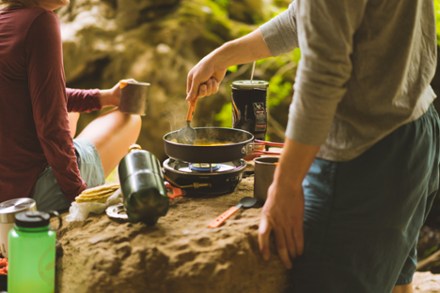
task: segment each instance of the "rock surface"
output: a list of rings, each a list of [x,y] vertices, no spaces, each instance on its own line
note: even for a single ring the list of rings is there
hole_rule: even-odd
[[[275,258],[267,264],[263,261],[258,252],[256,236],[260,209],[248,209],[228,220],[223,227],[212,229],[207,228],[208,223],[228,208],[238,203],[240,197],[252,195],[252,178],[244,178],[234,193],[214,198],[182,198],[173,200],[167,216],[160,218],[155,227],[148,227],[143,224],[119,223],[111,220],[104,215],[90,217],[83,223],[74,222],[65,227],[60,234],[60,252],[62,256],[58,258],[58,275],[57,279],[59,292],[197,292],[225,292],[281,292],[285,281],[284,270],[280,262]]]
[[[213,198],[178,198],[173,200],[167,215],[159,219],[158,223],[153,228],[139,223],[134,224],[111,221],[106,215],[91,216],[84,222],[75,222],[68,224],[60,231],[57,267],[57,285],[59,293],[106,292],[201,292],[220,293],[239,292],[266,293],[283,292],[286,281],[286,272],[277,257],[273,257],[268,263],[264,262],[258,253],[257,233],[260,208],[254,208],[245,210],[228,220],[221,228],[209,229],[207,225],[229,207],[236,205],[241,197],[253,195],[253,177],[243,178],[234,193]],[[417,293],[440,292],[440,276],[427,273],[417,273],[414,282]]]
[[[413,282],[414,288],[414,292],[421,293],[439,293],[440,291],[440,275],[438,274],[433,274],[429,272],[416,272]]]

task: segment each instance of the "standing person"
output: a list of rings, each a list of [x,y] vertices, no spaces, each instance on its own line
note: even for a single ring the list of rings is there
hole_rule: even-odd
[[[38,210],[63,210],[68,208],[72,200],[87,187],[103,184],[106,176],[110,173],[124,155],[130,145],[136,141],[140,131],[141,121],[139,116],[125,114],[119,111],[112,111],[95,119],[73,140],[79,113],[72,113],[69,118],[68,112],[85,112],[100,109],[104,106],[119,106],[120,94],[119,84],[108,90],[84,90],[66,89],[62,53],[62,46],[58,17],[53,11],[68,4],[69,0],[0,0],[0,4],[6,4],[0,11],[0,201],[21,197],[34,197]]]
[[[273,232],[279,257],[287,268],[291,268],[293,292],[412,292],[411,284],[416,262],[416,246],[419,232],[438,190],[439,172],[439,118],[432,105],[435,95],[430,86],[436,64],[436,38],[433,2],[421,0],[409,1],[390,0],[372,1],[320,1],[296,0],[281,14],[248,35],[226,43],[202,59],[188,74],[187,89],[187,101],[194,101],[199,97],[216,92],[228,66],[280,54],[299,46],[302,55],[297,72],[286,132],[285,145],[262,211],[259,229],[259,244],[264,260],[269,258],[269,236]]]

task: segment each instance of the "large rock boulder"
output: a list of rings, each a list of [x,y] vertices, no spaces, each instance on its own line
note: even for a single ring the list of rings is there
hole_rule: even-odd
[[[57,293],[93,293],[116,292],[133,293],[142,292],[169,293],[189,293],[198,292],[221,293],[239,292],[266,293],[281,293],[286,289],[288,280],[287,272],[274,252],[270,261],[265,263],[258,250],[257,235],[260,208],[253,208],[244,210],[227,220],[225,224],[219,228],[211,229],[207,227],[210,222],[227,209],[237,204],[242,197],[253,195],[253,177],[247,177],[239,184],[234,193],[212,198],[179,198],[172,201],[168,214],[160,219],[154,228],[140,223],[133,224],[113,221],[105,215],[91,216],[84,222],[75,222],[65,225],[58,236],[59,240],[57,264]],[[427,272],[416,274],[414,281],[415,293],[427,293],[440,292],[440,276]]]
[[[160,219],[153,228],[140,223],[122,223],[111,220],[105,215],[93,216],[82,222],[74,222],[65,226],[59,236],[59,255],[57,263],[57,288],[59,293],[114,292],[134,293],[139,292],[208,292],[212,293],[243,292],[282,292],[286,285],[286,271],[276,256],[266,263],[261,257],[258,250],[257,236],[259,209],[247,209],[226,221],[223,227],[211,229],[206,226],[229,207],[236,205],[241,197],[252,195],[253,178],[245,178],[234,193],[213,198],[182,198],[173,200],[168,214]]]

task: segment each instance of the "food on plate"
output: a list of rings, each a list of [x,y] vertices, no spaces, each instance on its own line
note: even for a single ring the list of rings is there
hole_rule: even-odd
[[[86,189],[79,195],[75,198],[76,203],[91,202],[96,202],[105,203],[106,201],[120,186],[119,184],[106,184],[102,185]]]

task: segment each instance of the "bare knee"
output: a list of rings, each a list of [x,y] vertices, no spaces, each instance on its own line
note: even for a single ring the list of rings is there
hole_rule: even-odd
[[[127,116],[126,119],[126,127],[128,127],[133,133],[136,137],[136,139],[137,139],[140,133],[142,121],[141,118],[141,116],[137,115],[130,115],[124,114]]]
[[[113,111],[97,118],[87,125],[85,129],[81,133],[79,137],[87,138],[96,148],[101,158],[102,163],[105,175],[107,176],[116,166],[121,158],[126,154],[130,145],[136,142],[139,136],[141,128],[141,117],[138,115],[132,115],[123,113],[119,111]]]
[[[413,293],[413,290],[412,283],[404,285],[396,285],[393,289],[392,293]]]
[[[133,115],[124,113],[118,111],[116,115],[120,115],[121,116],[116,119],[120,119],[119,124],[116,128],[116,132],[120,134],[124,133],[125,140],[126,139],[127,139],[126,144],[130,145],[136,142],[139,136],[141,129],[142,119],[141,121],[141,116],[137,115]]]

